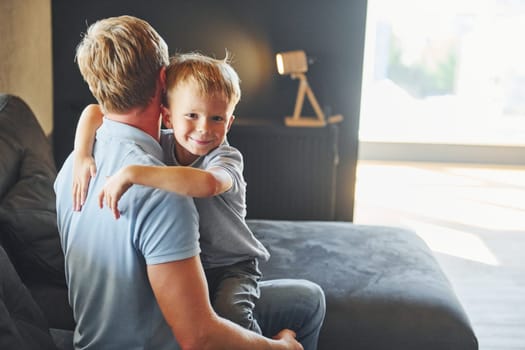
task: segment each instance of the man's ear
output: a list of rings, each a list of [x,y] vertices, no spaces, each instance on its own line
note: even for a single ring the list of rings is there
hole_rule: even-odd
[[[235,119],[235,116],[233,115],[229,118],[227,128],[227,132],[229,131]]]
[[[173,128],[171,121],[169,109],[166,106],[162,105],[161,106],[161,111],[163,124],[168,128]]]

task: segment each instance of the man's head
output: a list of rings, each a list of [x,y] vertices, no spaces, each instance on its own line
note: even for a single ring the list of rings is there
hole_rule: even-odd
[[[158,87],[159,78],[162,68],[169,64],[169,57],[167,45],[157,32],[146,21],[130,16],[121,16],[99,20],[90,26],[77,48],[76,57],[83,78],[87,82],[92,93],[104,110],[111,113],[122,113],[136,107],[145,107],[156,94]]]
[[[181,164],[186,165],[190,163],[198,157],[205,155],[223,143],[234,119],[233,112],[241,96],[239,76],[228,62],[228,56],[223,61],[195,53],[177,55],[171,58],[166,74],[167,95],[166,100],[167,109],[163,109],[164,123],[174,130],[174,135],[177,142],[177,159]]]

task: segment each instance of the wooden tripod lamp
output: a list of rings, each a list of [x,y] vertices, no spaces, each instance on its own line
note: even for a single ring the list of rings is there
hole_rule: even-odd
[[[293,116],[285,118],[285,125],[293,127],[324,127],[328,123],[334,123],[341,122],[343,118],[342,115],[336,115],[326,118],[318,103],[316,98],[308,82],[305,74],[308,69],[308,64],[305,52],[301,50],[292,51],[277,53],[276,58],[278,72],[282,75],[290,75],[292,79],[299,79],[299,87],[294,110]],[[305,94],[306,94],[316,114],[316,117],[307,117],[301,116]]]

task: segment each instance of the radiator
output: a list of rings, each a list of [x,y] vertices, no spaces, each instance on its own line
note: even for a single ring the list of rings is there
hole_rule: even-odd
[[[333,125],[321,128],[294,128],[277,125],[233,125],[228,137],[229,142],[243,153],[245,166],[244,175],[247,182],[247,217],[251,219],[304,220],[335,220],[336,173],[338,161],[338,128]]]

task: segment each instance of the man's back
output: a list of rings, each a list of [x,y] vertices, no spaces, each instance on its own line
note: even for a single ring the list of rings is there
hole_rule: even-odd
[[[120,201],[121,217],[116,221],[110,211],[99,209],[97,195],[105,181],[106,176],[113,174],[124,165],[133,164],[161,165],[162,150],[153,138],[138,129],[106,119],[98,132],[94,152],[97,168],[97,174],[91,183],[87,200],[81,212],[73,212],[71,189],[72,157],[68,158],[58,176],[56,183],[58,224],[66,261],[66,273],[70,294],[70,298],[77,324],[75,335],[75,348],[88,349],[177,349],[172,332],[163,317],[151,288],[146,271],[146,266],[189,258],[198,255],[198,218],[191,199],[140,186],[133,186]]]

